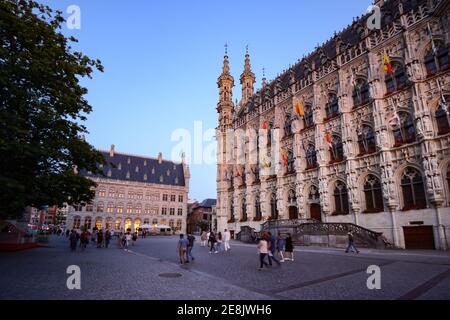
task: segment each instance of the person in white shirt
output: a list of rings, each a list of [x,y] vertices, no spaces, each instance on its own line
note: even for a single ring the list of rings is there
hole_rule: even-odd
[[[224,249],[226,252],[230,250],[231,250],[230,243],[229,243],[231,239],[231,233],[226,229],[225,228],[223,240],[224,242]]]

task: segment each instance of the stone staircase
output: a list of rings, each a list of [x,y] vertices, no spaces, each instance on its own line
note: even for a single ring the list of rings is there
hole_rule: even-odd
[[[274,236],[280,233],[285,237],[289,232],[293,239],[294,245],[301,246],[318,246],[340,248],[345,248],[348,243],[348,232],[352,230],[356,246],[363,248],[384,249],[389,246],[382,234],[351,223],[324,223],[310,219],[299,219],[297,220],[278,220],[268,221],[261,225],[261,231],[259,232],[249,227],[242,227],[240,232],[235,236],[237,240],[247,243],[254,243],[260,237],[261,233],[270,231]]]

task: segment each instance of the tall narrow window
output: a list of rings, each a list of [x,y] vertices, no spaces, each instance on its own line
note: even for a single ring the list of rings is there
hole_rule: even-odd
[[[285,118],[285,122],[284,127],[285,136],[291,136],[293,134],[292,125],[293,119],[291,114],[287,114]]]
[[[308,128],[313,126],[314,125],[314,121],[313,112],[312,106],[306,104],[304,112],[305,114],[304,119],[305,123],[305,127]]]
[[[397,90],[402,89],[406,86],[407,82],[407,77],[406,79],[405,71],[403,65],[397,62],[393,62],[392,64],[393,74],[386,74],[385,77],[385,82],[387,91],[387,95]]]
[[[450,97],[449,97],[445,100],[448,101],[446,104],[442,103],[440,104],[435,113],[436,121],[438,129],[438,134],[441,135],[446,134],[450,132],[450,100],[446,100],[450,98]]]
[[[312,145],[309,145],[306,151],[307,168],[306,168],[307,170],[312,169],[317,167],[317,153],[314,145],[310,144]]]
[[[394,147],[398,147],[408,143],[413,143],[416,139],[416,133],[415,129],[414,122],[410,114],[406,112],[399,112],[400,124],[399,126],[395,127],[393,132],[394,134],[395,143]]]
[[[336,184],[334,192],[335,210],[334,215],[346,215],[349,213],[349,209],[348,194],[346,185],[342,182],[338,181]]]
[[[331,161],[329,162],[333,163],[340,162],[344,160],[344,157],[343,144],[340,136],[336,135],[335,134],[332,138],[332,145],[330,149],[330,157]]]
[[[423,180],[421,173],[417,170],[413,168],[407,168],[404,172],[402,177],[401,184],[403,196],[404,204],[404,211],[415,209],[423,209],[427,206],[426,202],[426,198]]]
[[[358,79],[354,85],[353,90],[353,97],[354,107],[358,107],[359,106],[364,105],[370,102],[371,96],[370,98],[369,86],[366,80],[364,79]]]
[[[261,196],[257,195],[255,201],[255,216],[254,220],[257,221],[261,221],[262,219],[261,204],[260,197]]]
[[[243,198],[242,203],[242,217],[241,222],[246,222],[248,220],[247,213],[247,206],[245,198]]]
[[[92,226],[92,218],[90,217],[86,217],[85,219],[84,226],[86,230],[90,230]]]
[[[287,173],[290,174],[295,172],[295,162],[294,153],[292,149],[289,149],[288,151],[287,168]]]
[[[278,211],[277,202],[277,198],[276,193],[272,193],[271,198],[271,219],[275,220],[278,219],[279,214]]]
[[[376,150],[376,146],[375,135],[372,128],[369,126],[365,125],[358,129],[357,135],[358,134],[359,155],[362,155],[374,153]]]
[[[368,175],[365,180],[364,188],[364,192],[366,205],[366,213],[380,212],[384,210],[382,192],[382,187],[379,179],[372,175]]]
[[[328,102],[325,107],[326,117],[326,119],[329,119],[339,115],[339,104],[337,96],[335,94],[331,94],[330,93]]]

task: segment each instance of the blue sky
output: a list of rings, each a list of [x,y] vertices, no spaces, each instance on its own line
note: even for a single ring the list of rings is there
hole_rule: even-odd
[[[217,123],[216,107],[218,99],[217,78],[221,71],[224,52],[224,44],[228,41],[231,71],[235,79],[234,97],[240,99],[239,76],[243,68],[246,44],[249,46],[253,70],[257,77],[257,87],[260,87],[263,67],[269,80],[307,53],[352,22],[353,17],[363,15],[372,0],[319,1],[293,0],[270,1],[266,0],[232,0],[228,1],[208,0],[131,0],[127,1],[107,0],[44,0],[51,7],[65,12],[69,5],[78,5],[81,10],[81,30],[63,29],[65,35],[72,35],[79,39],[76,48],[92,58],[100,58],[105,68],[105,73],[96,73],[92,80],[82,81],[89,91],[87,99],[94,108],[85,124],[89,130],[88,141],[99,149],[107,149],[114,143],[118,152],[122,152],[156,157],[159,152],[163,152],[165,158],[169,158],[177,142],[171,142],[172,131],[182,128],[194,131],[194,121],[202,121],[204,131],[216,127]],[[191,165],[190,199],[216,198],[216,165]]]

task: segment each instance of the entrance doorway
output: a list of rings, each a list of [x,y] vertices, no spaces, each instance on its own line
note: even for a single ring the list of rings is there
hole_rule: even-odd
[[[311,204],[310,209],[310,213],[311,219],[313,219],[322,222],[321,208],[320,204]]]
[[[415,249],[436,250],[435,246],[433,228],[432,226],[421,226],[417,227],[403,227],[404,232],[405,246],[406,249]]]
[[[292,207],[289,207],[289,218],[290,220],[294,220],[299,218],[298,212],[298,208],[294,206],[290,206]]]

